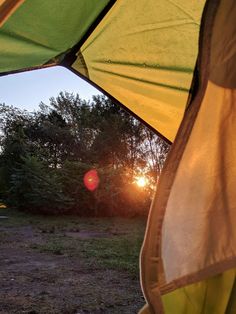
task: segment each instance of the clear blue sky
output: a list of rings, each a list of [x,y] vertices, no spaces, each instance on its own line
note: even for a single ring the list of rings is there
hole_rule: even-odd
[[[12,105],[24,109],[31,111],[38,108],[40,102],[48,103],[50,97],[56,97],[60,91],[65,91],[74,93],[74,94],[78,93],[82,99],[91,99],[91,96],[99,94],[99,91],[94,88],[89,84],[68,70],[62,67],[55,67],[46,69],[27,72],[0,77],[0,103],[4,103],[8,105]]]

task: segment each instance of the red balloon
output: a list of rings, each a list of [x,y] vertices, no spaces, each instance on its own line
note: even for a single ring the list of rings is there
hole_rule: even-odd
[[[84,176],[84,183],[87,189],[91,191],[97,190],[95,189],[98,187],[99,183],[99,179],[98,175],[97,170],[93,169],[91,170],[89,170]]]

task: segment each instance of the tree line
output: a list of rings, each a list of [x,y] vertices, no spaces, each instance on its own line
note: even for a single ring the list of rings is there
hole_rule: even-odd
[[[93,96],[91,101],[82,100],[78,95],[62,92],[55,98],[51,98],[48,105],[41,103],[37,111],[30,112],[0,103],[0,197],[8,206],[39,213],[76,213],[82,215],[133,215],[146,213],[150,204],[154,184],[159,176],[169,148],[168,144],[128,113],[105,96]],[[85,182],[85,174],[96,173],[95,177],[88,177],[89,181],[97,180],[96,189],[90,189]],[[148,179],[148,185],[140,189],[135,183],[135,179],[141,175]]]

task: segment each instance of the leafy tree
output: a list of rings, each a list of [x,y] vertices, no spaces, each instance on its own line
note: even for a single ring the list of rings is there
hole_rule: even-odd
[[[89,191],[86,187],[83,180],[86,173],[92,168],[91,164],[82,163],[77,161],[69,161],[67,160],[64,164],[62,168],[58,169],[58,173],[60,177],[60,181],[62,182],[63,190],[64,194],[70,198],[71,202],[70,208],[70,212],[76,213],[82,215],[92,215],[94,210],[96,201],[95,200],[94,194]]]
[[[152,187],[156,179],[160,174],[169,146],[155,134],[105,96],[93,96],[91,103],[80,99],[80,96],[62,92],[55,98],[51,98],[49,105],[41,103],[38,111],[31,113],[12,107],[0,104],[0,195],[10,204],[22,209],[34,210],[51,213],[56,212],[75,212],[81,214],[104,214],[108,215],[143,212],[150,205]],[[86,189],[83,180],[85,173],[92,168],[96,168],[100,179],[100,183],[96,191],[91,192]],[[141,174],[149,177],[150,186],[140,190],[134,183],[135,178]]]
[[[161,173],[168,153],[170,148],[170,145],[159,137],[149,129],[144,127],[143,132],[144,139],[143,146],[143,150],[145,154],[147,162],[146,166],[148,175],[156,181],[159,177]]]
[[[49,167],[59,168],[63,162],[68,159],[73,158],[73,149],[75,145],[73,136],[69,127],[66,122],[60,114],[54,110],[52,110],[46,115],[40,112],[35,115],[35,119],[26,128],[25,133],[28,139],[28,143],[31,149],[31,152],[40,156],[41,160],[48,163]]]
[[[33,212],[54,213],[61,213],[66,212],[71,205],[71,199],[63,193],[62,185],[56,173],[52,171],[50,172],[45,167],[35,156],[29,156],[22,158],[22,162],[14,171],[11,176],[11,188],[10,186],[7,202],[10,206],[14,206],[20,209],[29,210]]]
[[[13,173],[14,173],[14,169],[18,164],[22,163],[22,157],[26,156],[27,152],[26,138],[24,134],[24,130],[23,128],[22,121],[16,120],[12,121],[4,136],[2,136],[1,141],[1,148],[2,150],[0,156],[0,172],[1,176],[0,181],[0,188],[1,188],[0,192],[3,196],[7,197],[7,193],[11,186],[10,180]]]

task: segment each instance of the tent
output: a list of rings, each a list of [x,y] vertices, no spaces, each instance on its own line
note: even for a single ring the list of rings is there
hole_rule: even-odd
[[[236,230],[234,226],[236,222],[236,137],[236,5],[235,0],[115,0],[0,0],[0,75],[4,75],[58,65],[66,67],[94,85],[152,128],[169,142],[173,142],[150,212],[140,260],[142,288],[147,304],[139,313],[195,314],[199,313],[236,313]]]

